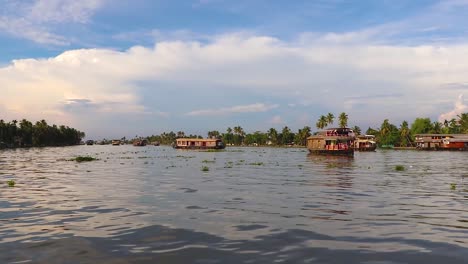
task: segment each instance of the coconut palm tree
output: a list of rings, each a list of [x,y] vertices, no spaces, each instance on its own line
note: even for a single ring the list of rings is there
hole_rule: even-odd
[[[322,129],[326,127],[328,125],[327,121],[327,117],[323,115],[321,115],[316,124],[316,126],[318,129]]]
[[[403,146],[407,146],[410,141],[410,137],[409,139],[410,133],[410,131],[409,126],[407,121],[403,121],[401,125],[400,126],[399,132],[400,132],[401,145]]]
[[[267,134],[269,139],[273,145],[277,145],[278,141],[278,133],[276,129],[274,128],[270,128]]]
[[[463,133],[468,133],[468,113],[463,113],[459,115],[456,116],[460,118],[459,119],[458,122],[460,126],[460,132]]]
[[[335,117],[332,113],[328,113],[326,117],[327,126],[328,125],[332,125],[334,123],[334,119]]]
[[[360,135],[361,133],[361,128],[359,126],[356,126],[352,127],[352,129],[356,135]]]
[[[344,112],[342,112],[339,116],[339,124],[341,128],[343,128],[347,127],[348,123],[348,115]]]

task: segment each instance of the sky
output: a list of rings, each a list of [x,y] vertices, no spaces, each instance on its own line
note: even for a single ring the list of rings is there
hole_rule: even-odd
[[[468,0],[294,0],[80,0],[0,0],[0,120],[27,119],[33,121],[44,119],[50,124],[63,124],[86,132],[88,139],[146,136],[171,131],[180,131],[206,136],[207,131],[214,130],[225,132],[227,127],[242,126],[246,132],[265,131],[272,127],[279,130],[286,126],[295,131],[307,125],[316,130],[315,124],[320,115],[348,113],[350,126],[360,126],[364,131],[369,127],[378,128],[385,118],[398,127],[404,119],[411,123],[416,117],[428,117],[434,121],[448,119],[468,110],[464,95],[468,89]]]

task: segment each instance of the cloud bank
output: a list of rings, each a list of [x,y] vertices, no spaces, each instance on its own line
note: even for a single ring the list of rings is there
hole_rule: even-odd
[[[70,122],[79,122],[86,129],[103,123],[91,121],[112,117],[118,120],[123,114],[127,118],[146,116],[157,119],[172,116],[177,123],[177,115],[195,118],[210,115],[249,114],[270,111],[287,111],[287,105],[301,105],[304,112],[296,115],[304,115],[306,111],[313,118],[325,113],[346,111],[354,122],[367,124],[388,118],[395,122],[420,116],[438,117],[442,111],[448,111],[446,102],[460,94],[462,88],[443,88],[446,83],[468,83],[468,44],[437,46],[407,46],[370,44],[356,40],[351,35],[336,43],[337,35],[329,42],[329,36],[285,41],[268,36],[247,35],[241,33],[216,36],[207,43],[192,41],[161,41],[150,47],[135,46],[125,51],[106,49],[84,49],[70,50],[52,58],[15,60],[10,64],[0,69],[1,105],[6,110],[3,119],[19,116],[35,119],[47,117]],[[243,104],[228,97],[221,97],[215,102],[208,100],[212,94],[237,93],[244,100]],[[160,102],[173,102],[163,105],[148,101],[149,94],[160,97]],[[221,105],[239,105],[232,107],[218,107]],[[177,98],[167,95],[170,90]],[[315,120],[311,120],[307,125],[313,126]],[[286,119],[286,113],[277,113]],[[85,115],[90,121],[82,121]],[[78,15],[77,21],[85,19]],[[194,102],[199,102],[198,107],[194,107]],[[263,101],[271,104],[254,103]],[[191,101],[191,109],[186,109]]]
[[[463,94],[460,94],[457,99],[454,106],[454,109],[446,113],[441,114],[438,119],[439,122],[444,123],[446,119],[448,121],[449,121],[454,118],[457,119],[457,115],[468,112],[468,106],[464,103],[464,99]]]

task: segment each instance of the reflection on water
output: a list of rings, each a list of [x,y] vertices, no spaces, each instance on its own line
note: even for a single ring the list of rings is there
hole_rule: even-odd
[[[358,153],[352,158],[308,155],[305,149],[285,148],[229,148],[221,152],[180,151],[165,147],[95,146],[10,150],[0,151],[0,263],[157,263],[275,263],[463,263],[468,255],[468,184],[464,179],[468,175],[467,152],[453,152],[380,151]],[[90,155],[100,159],[94,162],[78,163],[67,160],[79,155]],[[4,182],[11,179],[16,180],[16,186],[10,189]],[[395,165],[404,165],[405,171],[395,171]],[[206,173],[201,170],[203,166],[210,167]]]

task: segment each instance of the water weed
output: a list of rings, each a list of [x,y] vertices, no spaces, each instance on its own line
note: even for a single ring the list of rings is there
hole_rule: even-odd
[[[405,169],[406,168],[402,165],[396,165],[395,168],[396,171],[404,171]]]
[[[15,185],[16,184],[14,180],[8,180],[7,183],[9,187],[14,187]]]
[[[72,161],[81,162],[85,162],[94,161],[98,159],[90,156],[79,156],[73,159],[70,160]]]

